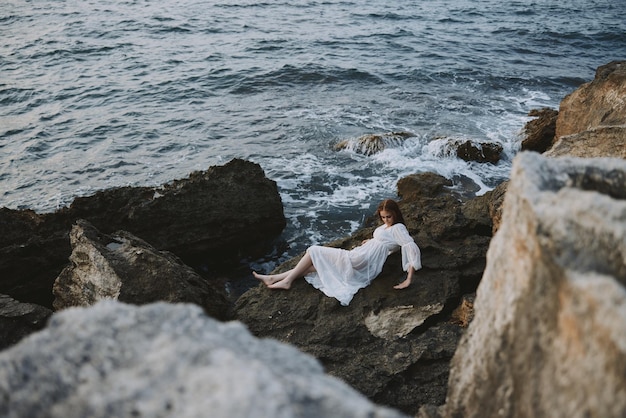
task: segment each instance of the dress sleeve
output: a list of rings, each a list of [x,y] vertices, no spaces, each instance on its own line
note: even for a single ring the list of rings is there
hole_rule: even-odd
[[[419,248],[409,233],[405,225],[400,223],[393,226],[393,236],[397,244],[401,247],[402,261],[402,266],[404,271],[408,271],[411,265],[416,270],[422,269],[421,260],[421,253]]]

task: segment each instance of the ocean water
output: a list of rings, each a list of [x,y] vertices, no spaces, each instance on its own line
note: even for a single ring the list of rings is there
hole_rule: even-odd
[[[279,186],[289,224],[282,237],[283,247],[264,262],[269,269],[276,259],[295,255],[311,244],[327,242],[355,231],[383,198],[396,196],[396,180],[410,173],[435,171],[482,194],[509,176],[511,161],[520,146],[520,133],[532,108],[557,107],[561,100],[583,83],[592,80],[597,67],[626,57],[626,2],[604,0],[548,0],[503,2],[492,0],[388,0],[379,2],[362,0],[222,1],[6,0],[0,10],[0,206],[49,212],[69,204],[73,199],[108,187],[158,185],[239,157],[257,162]],[[446,152],[446,138],[497,142],[504,147],[503,159],[496,165],[463,162]],[[334,144],[366,134],[408,130],[416,136],[369,157],[350,150],[335,151]]]

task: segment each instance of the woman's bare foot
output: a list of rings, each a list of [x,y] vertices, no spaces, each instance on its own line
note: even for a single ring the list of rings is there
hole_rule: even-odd
[[[291,286],[291,282],[286,280],[280,280],[270,285],[268,285],[268,288],[275,289],[289,290]]]
[[[257,273],[253,271],[252,273],[255,278],[262,281],[268,287],[277,282],[281,280],[281,279],[273,275],[262,275]]]
[[[411,279],[405,279],[403,282],[393,287],[395,289],[403,289],[408,288],[411,284]]]

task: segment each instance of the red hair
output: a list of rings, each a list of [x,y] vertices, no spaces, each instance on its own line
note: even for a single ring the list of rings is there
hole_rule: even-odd
[[[405,222],[401,212],[398,203],[391,199],[386,199],[380,203],[377,209],[376,214],[377,217],[382,220],[380,217],[380,212],[383,211],[391,212],[393,214],[393,218],[394,224],[399,223],[405,224]]]

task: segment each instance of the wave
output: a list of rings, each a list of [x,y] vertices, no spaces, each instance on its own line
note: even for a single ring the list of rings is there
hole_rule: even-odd
[[[377,76],[368,72],[354,68],[327,67],[316,64],[309,64],[302,66],[296,66],[288,64],[276,70],[261,73],[261,68],[256,68],[246,71],[247,75],[241,77],[237,74],[231,74],[229,78],[223,87],[229,87],[232,94],[240,95],[256,93],[271,88],[285,88],[292,87],[305,88],[310,85],[348,84],[381,84],[385,82]]]

